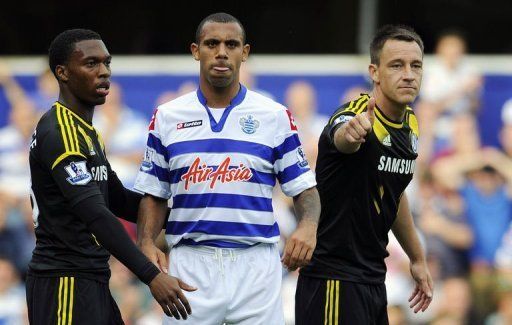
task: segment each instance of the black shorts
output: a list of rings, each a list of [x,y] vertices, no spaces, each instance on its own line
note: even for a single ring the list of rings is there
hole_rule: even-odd
[[[374,285],[357,283],[340,280],[331,280],[300,275],[297,284],[295,311],[295,319],[296,325],[335,325],[339,324],[370,325],[375,325],[388,324],[386,288],[384,284]]]
[[[90,279],[69,276],[55,277],[39,277],[31,275],[27,275],[26,282],[26,286],[28,313],[30,324],[36,324],[47,325],[52,324],[59,325],[82,324],[86,325],[94,324],[103,325],[124,324],[118,307],[111,295],[108,284]]]

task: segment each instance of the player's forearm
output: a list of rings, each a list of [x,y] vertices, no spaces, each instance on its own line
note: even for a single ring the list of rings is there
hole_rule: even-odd
[[[401,199],[396,219],[392,227],[392,231],[403,249],[409,258],[413,263],[418,262],[425,262],[425,255],[419,239],[418,234],[414,225],[411,212],[410,211],[406,194],[404,193]]]
[[[293,198],[294,202],[294,206],[296,214],[300,222],[304,221],[308,222],[312,222],[318,224],[321,208],[319,194],[315,186],[311,188],[306,190],[301,193]]]
[[[448,188],[454,190],[461,187],[464,182],[466,173],[472,170],[475,170],[483,167],[483,161],[479,155],[472,154],[464,155],[466,154],[461,154],[439,159],[432,165],[432,172],[434,177],[439,183]]]
[[[86,199],[76,204],[74,208],[79,217],[85,222],[88,228],[94,235],[100,244],[106,249],[140,279],[148,285],[159,272],[159,271],[135,245],[121,224],[108,209],[100,196],[94,196]]]
[[[150,195],[145,195],[140,202],[137,225],[137,229],[138,233],[137,238],[137,242],[139,246],[149,243],[154,244],[164,225],[167,215],[167,200],[154,197]]]
[[[438,230],[438,236],[442,238],[447,244],[458,249],[468,249],[473,243],[474,238],[473,234],[471,230],[467,225],[457,224],[453,223],[449,221],[446,221],[447,225]]]
[[[28,100],[28,99],[24,91],[14,78],[10,77],[9,77],[7,78],[6,78],[3,84],[4,90],[4,92],[10,105],[14,107],[17,103],[21,103],[24,101]]]

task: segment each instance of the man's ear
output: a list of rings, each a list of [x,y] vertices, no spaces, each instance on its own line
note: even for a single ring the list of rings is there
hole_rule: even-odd
[[[246,62],[248,58],[250,50],[250,46],[249,44],[245,44],[243,47],[242,60],[242,62]]]
[[[199,61],[199,45],[195,43],[191,43],[190,48],[190,50],[193,56],[196,61]]]
[[[378,66],[375,64],[370,64],[368,68],[369,74],[371,78],[374,83],[378,83],[380,82]]]
[[[65,66],[61,65],[57,65],[55,69],[55,73],[59,81],[66,82],[69,80],[68,72]]]

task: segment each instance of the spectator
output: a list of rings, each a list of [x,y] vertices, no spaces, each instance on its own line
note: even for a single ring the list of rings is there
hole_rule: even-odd
[[[26,313],[25,290],[13,265],[8,259],[0,256],[0,324],[5,325],[13,325],[28,324],[28,319]]]
[[[111,83],[110,87],[110,91],[105,103],[96,112],[93,123],[103,138],[110,163],[120,179],[126,187],[131,188],[138,170],[139,164],[142,159],[145,146],[145,135],[147,131],[148,121],[142,117],[123,102],[122,97],[122,90],[119,84]]]
[[[418,119],[422,128],[422,143],[420,157],[428,162],[439,151],[450,147],[450,143],[456,133],[452,127],[452,120],[454,116],[473,113],[478,109],[482,86],[482,76],[465,60],[466,48],[466,40],[460,32],[454,31],[447,31],[440,36],[437,42],[435,59],[432,63],[425,66],[421,96],[421,101],[418,107]]]
[[[240,68],[240,73],[239,80],[241,84],[245,86],[249,89],[258,93],[266,97],[273,99],[275,99],[275,96],[268,92],[259,88],[258,87],[257,81],[257,77],[253,74],[250,66],[250,59],[247,61],[242,63],[241,67]]]
[[[362,93],[366,94],[371,92],[371,89],[367,86],[360,85],[356,85],[346,90],[343,94],[340,99],[340,105],[344,104],[344,103],[352,101],[360,97]]]
[[[58,84],[50,69],[46,68],[37,78],[37,87],[35,91],[31,93],[28,93],[29,98],[33,101],[37,110],[42,113],[52,106],[54,102],[58,99],[58,93],[59,91]]]
[[[292,113],[296,124],[297,124],[299,134],[305,154],[310,164],[312,171],[315,168],[318,148],[318,140],[320,135],[327,123],[328,119],[326,116],[320,115],[317,112],[316,91],[312,85],[306,81],[300,80],[292,83],[286,91],[285,98],[285,104]]]
[[[466,210],[468,221],[474,235],[474,241],[470,251],[471,277],[475,306],[480,318],[484,317],[494,309],[493,302],[495,256],[505,232],[510,224],[512,215],[510,193],[512,182],[512,161],[506,155],[494,148],[486,148],[463,154],[455,154],[438,159],[434,164],[433,171],[437,181],[450,189],[459,190],[466,203]]]
[[[472,303],[470,286],[467,279],[463,278],[453,277],[454,278],[447,279],[443,282],[440,296],[441,300],[438,306],[439,306],[438,315],[452,320],[456,324],[476,324],[475,319],[470,317],[471,313],[471,303]]]
[[[438,267],[438,278],[442,280],[449,278],[467,276],[469,267],[468,250],[473,244],[473,233],[467,219],[465,203],[463,197],[457,192],[449,189],[443,188],[430,179],[430,183],[424,182],[422,186],[428,186],[432,187],[434,193],[432,197],[423,202],[419,222],[420,228],[425,235],[427,245],[428,259],[434,262]]]
[[[485,325],[497,325],[512,324],[512,282],[508,281],[501,281],[498,283],[497,294],[497,310],[486,319]]]
[[[28,162],[28,150],[31,136],[34,130],[37,114],[31,101],[27,100],[21,88],[0,63],[0,86],[2,86],[11,106],[9,116],[9,124],[0,129],[0,175],[0,252],[6,255],[19,271],[24,275],[34,244],[34,240],[29,193],[30,176]]]
[[[160,93],[155,102],[155,107],[159,107],[158,106],[177,98],[185,94],[196,90],[197,88],[197,84],[193,81],[184,81],[176,91],[172,90],[167,90]]]

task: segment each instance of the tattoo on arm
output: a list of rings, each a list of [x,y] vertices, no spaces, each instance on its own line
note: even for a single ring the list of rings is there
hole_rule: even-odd
[[[319,194],[315,186],[304,191],[298,195],[293,198],[295,211],[298,217],[299,221],[306,220],[313,222],[318,223],[321,209]]]

